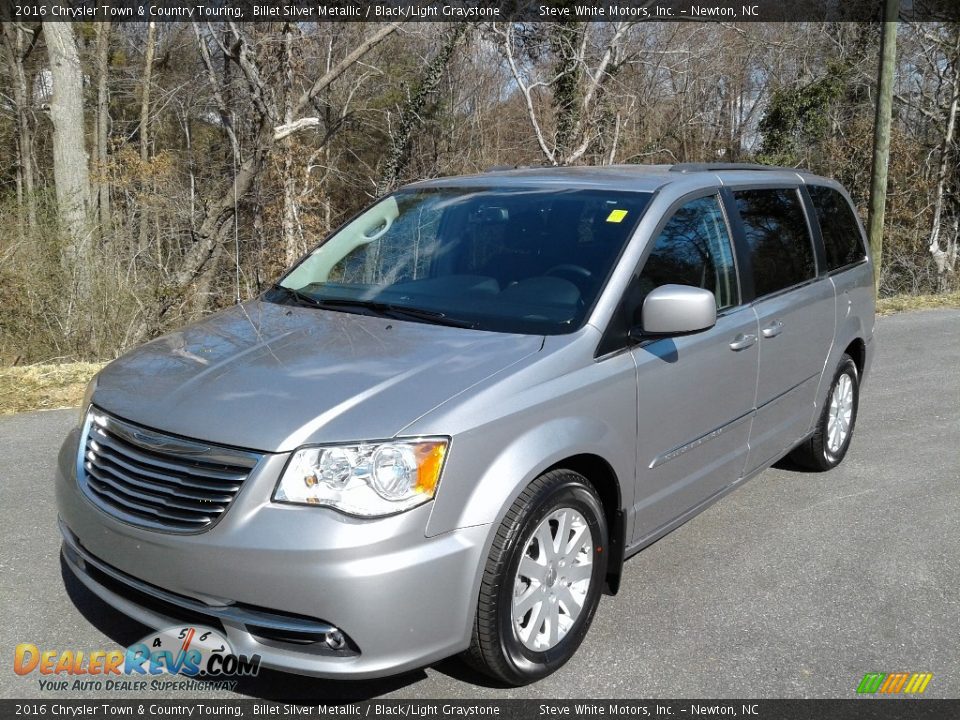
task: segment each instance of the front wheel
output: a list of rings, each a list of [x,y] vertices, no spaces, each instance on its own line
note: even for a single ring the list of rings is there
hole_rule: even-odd
[[[531,483],[512,505],[498,530],[483,575],[472,641],[464,659],[480,671],[510,685],[523,685],[551,674],[570,659],[586,635],[599,601],[606,572],[607,528],[602,505],[594,489],[584,477],[567,469],[546,473]]]
[[[834,377],[827,399],[819,418],[813,435],[792,452],[790,458],[802,466],[812,470],[825,471],[837,466],[844,458],[848,450],[856,423],[859,399],[859,374],[855,362],[846,353],[841,359]]]

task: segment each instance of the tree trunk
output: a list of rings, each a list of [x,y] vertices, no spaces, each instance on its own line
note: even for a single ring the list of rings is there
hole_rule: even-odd
[[[77,304],[81,309],[89,299],[91,287],[89,207],[90,191],[88,160],[84,135],[83,76],[71,22],[53,22],[45,24],[43,29],[49,58],[53,89],[50,105],[50,115],[53,127],[53,164],[58,211],[61,228],[67,236],[62,255],[63,266],[74,276]]]
[[[220,263],[223,255],[225,244],[221,242],[216,245],[208,263],[206,267],[196,280],[194,296],[192,302],[196,311],[202,313],[209,311],[213,297],[213,289]]]
[[[18,202],[21,210],[25,210],[28,231],[32,232],[36,225],[36,204],[32,152],[32,131],[28,111],[31,101],[24,69],[24,61],[32,48],[32,44],[25,49],[25,31],[22,26],[9,23],[1,23],[4,41],[7,51],[13,85],[17,130],[17,180]]]
[[[285,252],[285,262],[287,266],[292,265],[304,251],[299,216],[299,203],[296,191],[296,175],[294,167],[292,148],[284,148],[283,176],[282,181],[283,199],[282,229]],[[286,139],[285,143],[290,143],[290,139]]]
[[[892,111],[893,84],[896,61],[896,37],[898,24],[899,0],[886,0],[882,33],[874,137],[873,160],[869,201],[868,222],[869,241],[874,268],[875,287],[879,287],[882,258],[884,219],[886,198]]]
[[[96,141],[96,204],[101,234],[105,234],[105,230],[111,222],[110,189],[107,181],[109,122],[108,74],[109,68],[109,43],[111,28],[109,21],[96,24],[97,30],[96,44],[97,54],[97,82]]]
[[[144,70],[142,82],[142,90],[140,110],[139,136],[140,158],[145,163],[149,158],[149,124],[152,70],[154,59],[155,49],[156,23],[152,21],[148,23],[148,28],[145,51]]]
[[[299,220],[299,209],[296,194],[296,179],[294,169],[294,139],[290,135],[280,141],[283,154],[283,173],[282,180],[283,198],[282,230],[286,265],[292,265],[303,251]],[[293,28],[290,23],[286,23],[283,30],[285,71],[283,81],[283,124],[290,125],[293,121],[293,87],[294,83]]]
[[[550,47],[556,58],[554,65],[555,78],[552,84],[552,102],[555,113],[555,153],[558,158],[565,158],[572,150],[581,119],[583,95],[581,84],[585,63],[584,52],[588,26],[583,23],[571,22],[562,22],[549,25]]]
[[[149,131],[152,72],[155,50],[156,22],[148,22],[141,93],[139,124],[139,152],[141,164],[141,195],[145,197],[152,194],[152,189],[146,186],[146,180],[149,175],[146,166],[150,158]],[[146,205],[141,203],[139,216],[138,249],[138,254],[144,253],[149,245],[149,219]]]
[[[201,275],[208,266],[227,223],[232,220],[236,211],[236,202],[249,191],[262,169],[273,132],[269,124],[262,126],[256,144],[239,167],[234,182],[220,194],[220,198],[209,207],[203,221],[197,229],[193,244],[185,256],[180,267],[171,279],[175,289],[182,291]],[[173,303],[168,301],[161,309],[161,315],[165,315]]]

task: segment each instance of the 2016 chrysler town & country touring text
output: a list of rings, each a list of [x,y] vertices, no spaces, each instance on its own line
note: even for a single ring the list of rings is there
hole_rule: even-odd
[[[237,652],[260,655],[264,666],[321,677],[374,677],[414,668],[460,652],[475,666],[509,684],[527,683],[558,669],[580,645],[603,593],[616,593],[623,561],[789,453],[802,465],[824,471],[842,462],[855,427],[860,387],[873,356],[873,270],[860,224],[844,190],[834,182],[800,171],[742,166],[679,166],[523,169],[414,183],[372,205],[325,240],[266,293],[138,348],[107,366],[89,387],[81,422],[63,444],[56,483],[65,563],[95,594],[127,614],[155,628],[197,619],[224,632]]]

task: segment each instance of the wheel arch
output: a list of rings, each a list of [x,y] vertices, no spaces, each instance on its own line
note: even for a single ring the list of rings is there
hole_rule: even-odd
[[[819,414],[819,410],[827,400],[827,394],[835,372],[844,354],[850,355],[856,365],[861,386],[870,365],[870,353],[865,338],[869,337],[863,323],[857,315],[850,315],[838,325],[833,345],[825,362],[822,376],[816,397],[817,402],[811,422],[811,429]]]
[[[614,595],[618,592],[622,575],[626,529],[625,514],[623,510],[622,493],[620,482],[614,469],[603,457],[590,453],[583,453],[561,459],[544,472],[561,469],[571,470],[585,477],[595,489],[600,498],[603,507],[608,529],[608,561],[605,588],[606,594]]]
[[[864,373],[866,358],[866,347],[865,343],[860,337],[856,337],[845,348],[844,353],[850,356],[853,360],[857,368],[858,375],[861,379]]]
[[[499,526],[509,509],[525,488],[539,476],[551,470],[563,468],[582,474],[592,485],[601,499],[608,528],[606,593],[611,594],[618,592],[626,540],[629,536],[629,516],[627,510],[633,503],[633,474],[635,470],[635,451],[622,426],[611,422],[609,418],[592,418],[581,415],[556,418],[518,434],[509,435],[509,428],[503,426],[490,428],[493,432],[475,433],[471,439],[482,444],[459,442],[460,452],[451,452],[427,527],[428,536],[476,525],[490,525],[483,553],[487,553]],[[484,466],[483,472],[477,478],[475,467]],[[478,570],[477,585],[483,572]],[[458,438],[454,438],[453,445],[458,446]]]

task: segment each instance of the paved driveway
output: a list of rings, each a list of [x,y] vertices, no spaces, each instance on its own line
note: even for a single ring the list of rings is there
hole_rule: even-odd
[[[942,309],[879,319],[877,357],[863,394],[856,438],[845,463],[832,473],[814,474],[772,468],[627,563],[621,594],[603,599],[593,627],[577,656],[561,671],[532,687],[497,689],[453,661],[388,680],[363,683],[332,683],[269,672],[240,688],[241,694],[272,699],[387,696],[396,698],[849,697],[866,671],[927,671],[935,674],[925,694],[936,697],[960,697],[960,344],[960,311]],[[85,694],[40,692],[36,674],[21,678],[12,672],[13,647],[29,641],[47,649],[111,649],[142,638],[145,629],[115,613],[71,579],[65,589],[60,567],[51,476],[58,446],[76,416],[75,410],[17,415],[0,421],[0,601],[5,621],[0,632],[0,697],[81,697]]]

